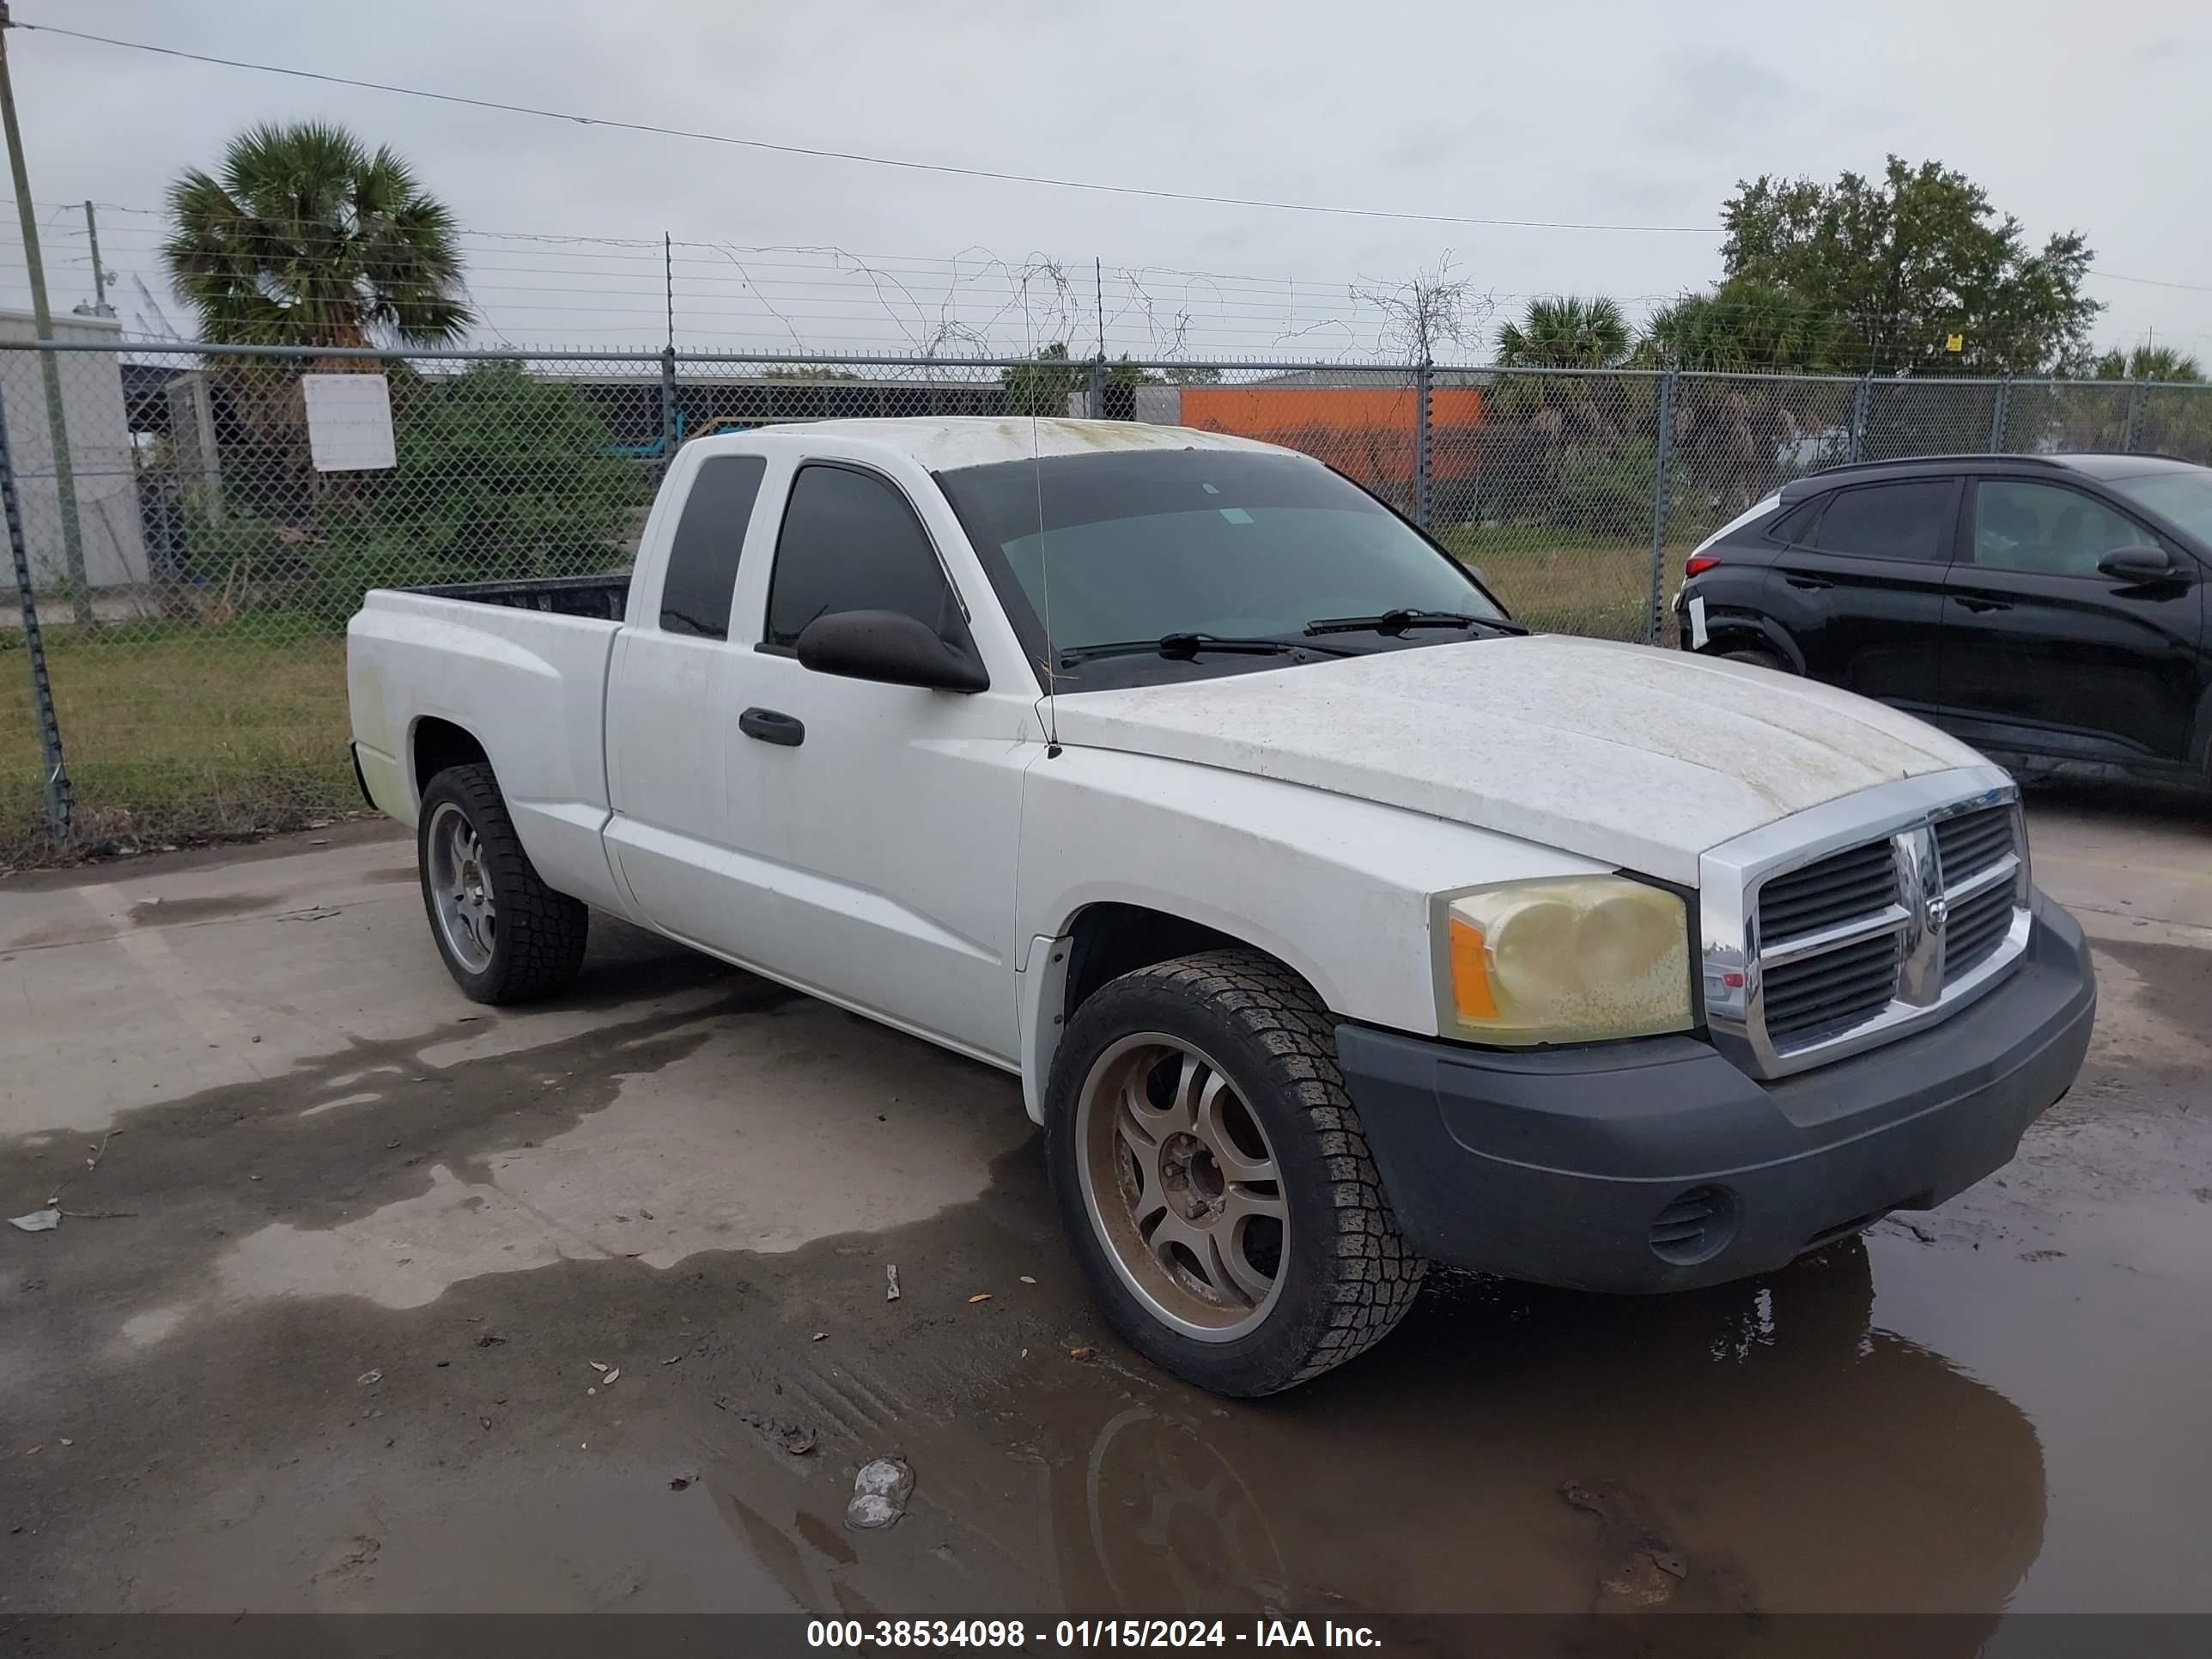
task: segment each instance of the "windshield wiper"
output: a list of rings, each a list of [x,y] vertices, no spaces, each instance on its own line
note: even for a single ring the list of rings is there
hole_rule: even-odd
[[[1394,635],[1415,627],[1480,627],[1510,635],[1526,634],[1526,628],[1499,617],[1488,617],[1443,611],[1417,609],[1396,609],[1373,616],[1322,618],[1308,623],[1304,631],[1309,635],[1338,633],[1372,631]]]
[[[1156,653],[1172,659],[1190,660],[1201,652],[1218,653],[1272,655],[1311,651],[1335,656],[1352,654],[1340,648],[1315,645],[1305,640],[1224,636],[1201,632],[1176,632],[1152,639],[1096,643],[1066,648],[1059,653],[1061,663],[1071,664],[1113,656]]]

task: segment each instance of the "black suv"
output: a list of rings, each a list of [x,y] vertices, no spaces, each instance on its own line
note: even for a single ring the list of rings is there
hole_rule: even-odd
[[[2204,591],[2212,569],[2212,469],[2137,454],[1935,457],[1836,468],[1791,483],[1723,529],[1690,555],[1675,606],[1682,647],[1798,673],[1879,699],[1925,718],[1984,750],[2029,763],[2073,762],[2212,781],[2212,653]]]

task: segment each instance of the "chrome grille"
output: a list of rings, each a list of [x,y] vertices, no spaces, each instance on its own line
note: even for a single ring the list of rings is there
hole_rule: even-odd
[[[1757,1075],[1782,1076],[1892,1039],[1947,1017],[2007,974],[2027,947],[2032,895],[2015,790],[1995,769],[1975,768],[1899,781],[1808,811],[1717,848],[1702,860],[1706,1018],[1715,1040]]]

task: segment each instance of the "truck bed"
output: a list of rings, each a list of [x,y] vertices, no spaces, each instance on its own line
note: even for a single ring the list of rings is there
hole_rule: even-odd
[[[495,580],[414,586],[392,590],[434,598],[619,622],[623,620],[629,581],[629,572],[581,576]]]
[[[560,890],[621,915],[625,904],[613,884],[600,836],[610,810],[601,729],[610,659],[620,632],[628,578],[589,577],[371,590],[349,626],[348,677],[356,757],[370,797],[380,808],[404,823],[414,823],[419,805],[416,750],[423,732],[457,732],[480,744],[496,771],[511,817],[532,860]]]

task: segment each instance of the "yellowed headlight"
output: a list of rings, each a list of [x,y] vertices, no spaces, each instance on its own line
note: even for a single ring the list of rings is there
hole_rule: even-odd
[[[1515,883],[1438,901],[1440,1027],[1445,1034],[1506,1045],[1595,1041],[1688,1030],[1692,1023],[1686,918],[1681,899],[1667,890],[1609,875]]]

